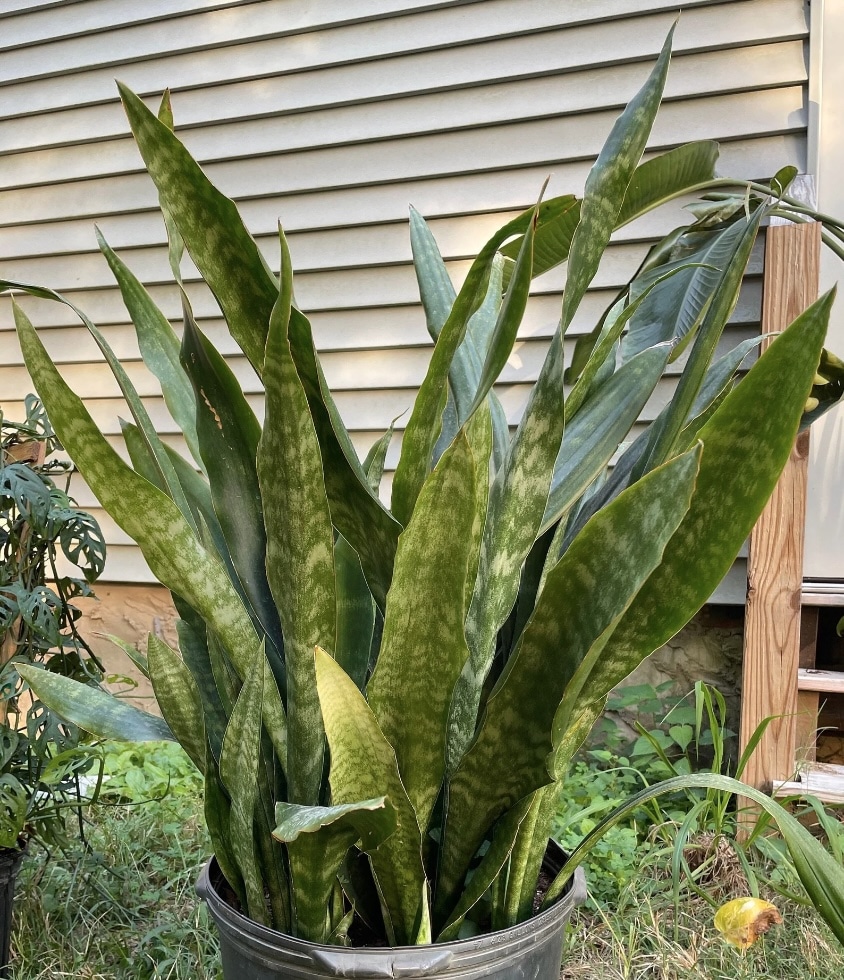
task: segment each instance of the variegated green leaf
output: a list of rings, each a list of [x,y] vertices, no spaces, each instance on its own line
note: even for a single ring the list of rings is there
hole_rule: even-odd
[[[674,28],[672,27],[655,66],[644,86],[630,102],[615,124],[587,178],[579,222],[572,238],[560,329],[565,332],[572,320],[582,298],[598,267],[601,258],[618,220],[631,179],[644,151],[662,95],[669,62]]]
[[[97,228],[97,242],[114,275],[135,328],[141,355],[146,366],[159,381],[166,406],[183,434],[191,455],[199,467],[203,466],[196,434],[196,404],[192,387],[183,370],[179,358],[180,342],[170,323],[153,301],[143,285],[110,247]]]
[[[430,468],[434,448],[439,438],[447,399],[449,372],[456,352],[465,337],[469,321],[486,297],[494,257],[500,245],[513,235],[525,233],[534,216],[533,208],[509,222],[496,232],[484,246],[474,261],[438,337],[425,379],[420,387],[402,442],[402,451],[393,482],[392,509],[399,522],[406,526],[421,487]],[[545,213],[552,216],[561,205],[559,198],[545,203]]]
[[[638,417],[661,377],[670,353],[670,345],[664,344],[643,352],[615,373],[610,380],[589,398],[567,427],[555,465],[551,488],[541,526],[541,533],[551,527],[580,496],[604,468]]]
[[[150,677],[157,702],[171,731],[199,770],[204,771],[206,760],[206,740],[203,708],[197,686],[191,673],[181,658],[165,643],[152,634],[148,634],[147,659],[150,670]]]
[[[173,597],[180,618],[176,626],[182,660],[192,676],[201,705],[204,722],[205,736],[215,759],[219,760],[224,734],[235,699],[225,697],[220,691],[212,668],[207,633],[203,620],[181,599]]]
[[[553,748],[553,722],[567,685],[582,660],[604,644],[643,584],[662,559],[663,551],[688,508],[700,457],[699,448],[675,459],[629,489],[593,519],[548,574],[536,608],[487,703],[478,734],[449,783],[439,886],[445,909],[455,900],[474,854],[494,820],[521,799],[552,781],[547,767]]]
[[[496,823],[490,845],[484,854],[477,868],[473,869],[472,877],[464,889],[456,906],[450,913],[437,937],[437,942],[448,942],[458,939],[460,927],[467,913],[481,900],[504,867],[511,853],[521,826],[530,808],[532,797],[528,797],[518,803]]]
[[[559,452],[564,429],[562,339],[557,331],[537,382],[504,462],[498,471],[491,487],[479,559],[477,577],[466,621],[466,635],[471,655],[466,663],[455,687],[450,711],[447,750],[447,768],[450,773],[456,768],[475,729],[482,688],[493,657],[495,638],[516,602],[522,566],[537,537],[547,501],[555,461]]]
[[[335,658],[354,681],[362,691],[366,681],[376,615],[376,607],[365,578],[358,555],[342,535],[338,535],[334,551],[336,579],[337,616]]]
[[[137,392],[124,368],[114,354],[102,333],[86,315],[62,295],[51,290],[8,281],[0,281],[0,290],[13,289],[25,291],[31,295],[59,302],[72,310],[82,321],[104,355],[138,426],[155,467],[160,476],[160,484],[174,501],[187,521],[191,523],[193,516],[163,444],[155,429]],[[15,307],[16,322],[25,315]]]
[[[230,367],[188,316],[185,321],[181,357],[196,396],[196,427],[200,450],[209,481],[214,513],[225,540],[226,549],[249,608],[268,639],[268,644],[280,652],[283,648],[280,621],[267,580],[266,563],[266,535],[261,495],[256,467],[256,458],[261,428]]]
[[[703,383],[718,341],[738,298],[745,269],[765,210],[761,208],[748,220],[737,221],[738,231],[730,240],[732,247],[729,257],[725,259],[721,276],[714,286],[692,349],[674,394],[665,414],[663,424],[653,429],[655,439],[650,443],[633,470],[633,478],[668,458],[681,431],[688,418]]]
[[[469,414],[476,410],[487,396],[509,357],[524,315],[532,279],[534,237],[538,213],[534,211],[523,238],[516,262],[490,338],[480,377]]]
[[[246,895],[243,881],[231,845],[231,808],[230,801],[221,782],[216,761],[209,748],[206,755],[204,790],[204,816],[214,854],[226,880],[237,896],[242,908],[246,907]]]
[[[99,431],[81,401],[66,384],[52,363],[30,322],[18,307],[16,311],[16,323],[26,365],[62,443],[71,455],[87,483],[116,523],[137,542],[155,577],[199,613],[220,638],[239,674],[243,676],[247,669],[249,650],[254,648],[258,638],[247,612],[219,561],[206,551],[172,500],[125,465]],[[267,698],[267,726],[276,739],[283,737],[272,728],[284,722],[277,693]]]
[[[17,664],[16,669],[42,702],[59,716],[96,736],[127,741],[143,741],[174,740],[174,735],[164,720],[134,707],[97,688],[90,687],[70,678],[31,665]]]
[[[322,454],[325,485],[334,525],[349,542],[358,554],[373,596],[382,610],[391,578],[398,537],[401,527],[385,507],[371,487],[328,389],[318,361],[308,320],[295,307],[290,311],[289,340],[299,377],[307,395],[313,424],[317,433]]]
[[[277,804],[274,836],[287,844],[294,890],[296,936],[313,942],[324,943],[329,941],[331,929],[330,900],[341,865],[349,849],[358,841],[363,851],[373,851],[396,830],[395,813],[384,796],[358,803],[327,807],[317,806],[300,806],[284,803]]]
[[[272,312],[264,376],[266,391],[266,412],[257,461],[267,532],[267,573],[282,625],[287,673],[287,715],[289,732],[287,769],[289,802],[308,804],[318,803],[323,767],[324,739],[314,675],[313,649],[318,645],[333,651],[336,639],[336,604],[333,527],[324,482],[320,449],[305,392],[297,374],[286,333],[288,311],[281,302]]]
[[[828,292],[780,335],[727,397],[699,434],[704,446],[700,473],[688,515],[667,548],[662,562],[638,595],[601,656],[600,667],[588,679],[579,700],[586,704],[599,700],[646,657],[682,628],[712,593],[729,568],[767,500],[790,453],[821,351],[834,294]]]
[[[413,940],[425,878],[421,852],[422,837],[413,808],[400,778],[394,751],[382,733],[372,712],[355,684],[325,651],[316,649],[316,676],[326,733],[331,753],[330,783],[333,803],[339,805],[384,796],[394,808],[396,816],[396,830],[370,857],[382,901],[390,944],[405,944]]]
[[[119,83],[120,95],[142,157],[159,193],[163,208],[175,223],[193,260],[219,303],[231,333],[261,377],[270,314],[278,296],[278,284],[244,225],[233,202],[214,187],[180,141],[126,86]]]
[[[557,784],[551,783],[527,798],[529,806],[525,819],[520,824],[509,860],[504,905],[496,918],[506,928],[528,919],[532,914],[537,887],[550,836],[550,830],[558,799]]]
[[[426,831],[444,776],[446,724],[453,687],[469,654],[463,628],[465,614],[464,591],[474,547],[473,530],[478,533],[476,480],[485,478],[486,461],[477,467],[467,437],[459,434],[422,487],[411,521],[400,537],[392,588],[388,594],[381,648],[376,668],[367,688],[367,699],[383,733],[395,750],[402,779],[422,830]]]
[[[396,419],[394,419],[388,429],[370,448],[363,462],[363,468],[372,491],[378,493],[384,472],[387,452],[393,436]]]
[[[251,658],[251,665],[225,732],[220,759],[219,774],[231,800],[230,823],[230,839],[232,851],[244,883],[247,913],[253,921],[269,925],[269,918],[255,845],[255,824],[258,801],[258,772],[261,754],[262,704],[266,664],[263,649],[259,647]]]

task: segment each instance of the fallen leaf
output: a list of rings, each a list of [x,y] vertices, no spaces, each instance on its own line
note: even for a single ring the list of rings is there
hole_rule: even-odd
[[[744,897],[732,900],[721,907],[715,915],[714,924],[717,930],[721,933],[724,940],[743,950],[748,948],[774,925],[781,924],[782,917],[774,904],[754,897]]]

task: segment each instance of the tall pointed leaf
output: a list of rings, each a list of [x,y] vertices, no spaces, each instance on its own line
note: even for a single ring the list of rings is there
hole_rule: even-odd
[[[259,647],[251,659],[252,662],[225,733],[220,760],[220,778],[231,799],[230,828],[230,839],[234,856],[243,879],[249,917],[258,923],[269,924],[263,884],[256,855],[254,827],[258,800],[258,770],[260,757],[262,701],[266,666],[263,650]]]
[[[272,311],[265,369],[266,411],[264,427],[258,450],[258,469],[267,533],[267,573],[282,624],[287,672],[288,762],[289,802],[315,805],[318,801],[323,768],[324,737],[314,675],[313,650],[318,644],[333,651],[335,643],[336,607],[333,528],[324,483],[320,449],[306,397],[291,354],[286,322],[289,315],[281,301]]]
[[[240,674],[246,670],[247,652],[257,644],[257,636],[245,608],[231,585],[221,563],[206,552],[172,500],[125,465],[99,431],[81,401],[66,384],[52,363],[32,325],[20,309],[15,308],[16,323],[26,365],[62,443],[72,456],[86,481],[110,515],[138,544],[153,572],[162,583],[184,598],[219,634]]]
[[[196,404],[193,391],[179,360],[180,343],[170,323],[152,300],[144,286],[110,247],[98,228],[97,240],[117,282],[125,305],[135,326],[140,352],[146,366],[160,382],[163,397],[168,410],[182,432],[191,455],[199,467],[203,466],[196,434]]]
[[[16,669],[42,702],[59,716],[98,737],[129,741],[174,740],[174,735],[165,721],[158,716],[147,713],[97,688],[85,686],[70,678],[31,665],[17,664]]]
[[[674,27],[671,28],[655,66],[644,86],[630,102],[616,122],[587,178],[578,226],[572,239],[560,329],[566,331],[597,268],[620,214],[631,179],[644,151],[663,92],[670,56]]]
[[[256,457],[261,428],[230,367],[188,316],[185,321],[181,357],[196,396],[196,427],[202,459],[208,476],[214,511],[236,574],[250,607],[272,646],[278,651],[283,648],[279,618],[267,580],[266,565],[266,535],[260,488],[256,468]]]
[[[206,739],[202,705],[196,684],[184,662],[169,646],[152,634],[148,634],[147,659],[150,670],[150,677],[157,702],[171,730],[188,755],[200,771],[204,771],[206,760]]]
[[[165,211],[175,223],[194,262],[217,299],[232,334],[260,377],[263,371],[264,353],[270,314],[278,296],[278,284],[268,268],[254,241],[243,224],[233,202],[214,187],[183,145],[163,122],[125,85],[117,83],[125,111],[147,169],[156,185]]]
[[[465,613],[464,592],[470,560],[474,549],[473,530],[481,532],[476,519],[476,480],[486,476],[486,459],[477,468],[467,438],[459,433],[422,488],[411,520],[399,540],[393,584],[388,595],[380,655],[367,689],[367,699],[382,731],[395,750],[402,779],[422,830],[427,828],[444,776],[446,725],[453,686],[468,656],[463,626]]]
[[[402,784],[393,749],[384,737],[371,710],[354,683],[325,651],[316,649],[316,676],[326,733],[331,753],[330,778],[333,804],[338,805],[353,803],[383,795],[396,811],[396,832],[371,854],[371,862],[383,903],[391,943],[401,945],[411,942],[414,936],[425,879],[421,853],[422,837],[412,805]]]

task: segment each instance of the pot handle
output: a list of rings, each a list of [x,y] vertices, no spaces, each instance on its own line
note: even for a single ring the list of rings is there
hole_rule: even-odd
[[[312,950],[309,955],[313,963],[331,976],[355,978],[385,978],[418,977],[435,975],[449,966],[453,957],[451,952],[443,950],[432,950],[423,957],[418,950],[407,954],[398,953],[392,956],[373,956],[371,952],[360,956],[350,955],[348,951],[339,953],[323,950]]]

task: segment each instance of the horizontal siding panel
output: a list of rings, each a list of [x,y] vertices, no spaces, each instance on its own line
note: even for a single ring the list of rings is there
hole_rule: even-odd
[[[565,30],[469,46],[457,60],[451,50],[410,55],[383,63],[365,64],[180,92],[174,96],[174,110],[180,131],[217,122],[232,122],[232,107],[247,107],[246,114],[283,130],[285,145],[315,145],[328,132],[353,132],[358,139],[377,138],[385,131],[398,136],[408,125],[417,131],[443,119],[443,91],[414,95],[420,88],[459,89],[448,94],[448,128],[529,116],[525,103],[544,114],[566,114],[623,105],[641,83],[642,65],[626,64],[586,69],[574,64],[568,74],[560,74],[560,52],[574,42],[573,52],[591,52]],[[696,96],[714,89],[735,91],[806,81],[806,68],[801,40],[674,56],[665,94],[667,100]],[[0,146],[5,154],[36,148],[125,137],[126,119],[112,86],[107,103],[0,120]],[[346,104],[344,109],[326,109],[331,115],[315,114],[313,110]],[[498,83],[502,64],[507,66],[510,78]],[[385,100],[374,109],[372,101]],[[511,80],[522,77],[518,87]]]
[[[364,137],[354,128],[354,142],[343,144],[340,117],[358,111],[356,106],[322,111],[287,120],[282,133],[264,120],[247,120],[183,133],[186,145],[199,161],[231,157],[235,146],[243,157],[271,154],[283,143],[285,153],[277,157],[276,188],[313,189],[334,185],[338,171],[355,174],[358,183],[474,170],[481,158],[485,168],[494,169],[566,159],[562,152],[567,147],[569,158],[591,159],[597,155],[618,113],[603,111],[557,118],[498,123],[502,117],[491,105],[488,119],[468,102],[467,115],[486,127],[474,130],[470,140],[463,130],[451,131],[450,116],[440,115],[440,125],[447,120],[450,127],[438,133],[434,118],[417,119],[411,114],[382,110],[365,113]],[[715,140],[737,139],[749,133],[767,135],[806,128],[802,85],[757,91],[696,98],[693,116],[685,103],[665,103],[650,140],[651,147],[666,147],[697,138],[702,133]],[[95,155],[89,146],[67,146],[16,154],[5,159],[0,174],[0,187],[25,186],[138,170],[139,153],[129,138],[99,143]],[[375,154],[371,143],[359,140],[383,140]],[[320,147],[333,137],[338,140],[329,147]],[[451,111],[452,99],[440,108]],[[530,99],[523,106],[530,116]]]
[[[581,192],[592,160],[556,161],[527,166],[416,178],[410,176],[375,184],[364,182],[316,190],[289,186],[290,177],[283,183],[279,175],[279,156],[210,165],[205,171],[223,192],[237,200],[247,226],[283,217],[285,227],[294,228],[366,224],[383,220],[406,220],[409,202],[427,216],[529,206],[546,177],[553,174],[548,194]],[[61,252],[77,241],[86,251],[94,245],[92,219],[99,221],[114,248],[122,247],[124,222],[129,245],[135,221],[156,229],[159,242],[164,238],[155,189],[147,175],[139,174],[92,178],[82,184],[61,181],[45,186],[0,190],[0,226],[11,225],[17,230],[25,221],[32,230],[23,235],[39,235],[38,224],[53,224],[57,219],[87,216],[71,229],[71,244],[64,246],[64,231],[56,235]],[[718,172],[741,179],[774,174],[786,160],[805,170],[805,134],[800,131],[721,143]],[[335,175],[350,181],[358,176],[354,170],[339,169]],[[27,245],[19,253],[8,250],[6,254],[33,254]],[[699,131],[693,138],[716,138]]]
[[[517,17],[511,0],[483,0],[483,10],[476,4],[455,4],[387,19],[336,27],[331,30],[290,30],[290,3],[266,2],[170,19],[164,31],[155,23],[121,27],[105,36],[98,33],[56,40],[37,47],[10,48],[0,63],[0,84],[22,78],[82,72],[177,55],[180,66],[188,66],[193,59],[206,62],[193,85],[216,80],[312,69],[336,62],[365,61],[432,47],[454,46],[490,38],[540,31],[566,24],[581,25],[585,19],[598,22],[577,27],[582,44],[601,52],[601,36],[587,32],[603,29],[613,31],[618,25],[599,16],[582,17],[584,5],[596,9],[600,4],[559,4],[558,0],[519,0]],[[739,37],[766,35],[765,22],[777,24],[777,37],[797,37],[806,34],[801,5],[793,0],[742,0],[726,19],[684,3],[684,17],[678,30],[678,41],[688,32],[700,39],[707,30],[728,46],[731,42],[718,25],[729,19]],[[666,12],[629,19],[632,12],[616,0],[616,15],[627,13],[624,22],[631,45],[640,37],[649,43],[644,56],[654,57],[680,5],[653,5]],[[638,55],[626,53],[623,42],[616,61],[631,61]],[[154,88],[181,84],[177,78],[156,81]],[[221,52],[235,52],[241,62],[221,60]],[[132,71],[123,71],[127,83],[139,85]],[[206,56],[209,49],[216,50],[213,59]],[[75,95],[77,104],[85,100]]]

